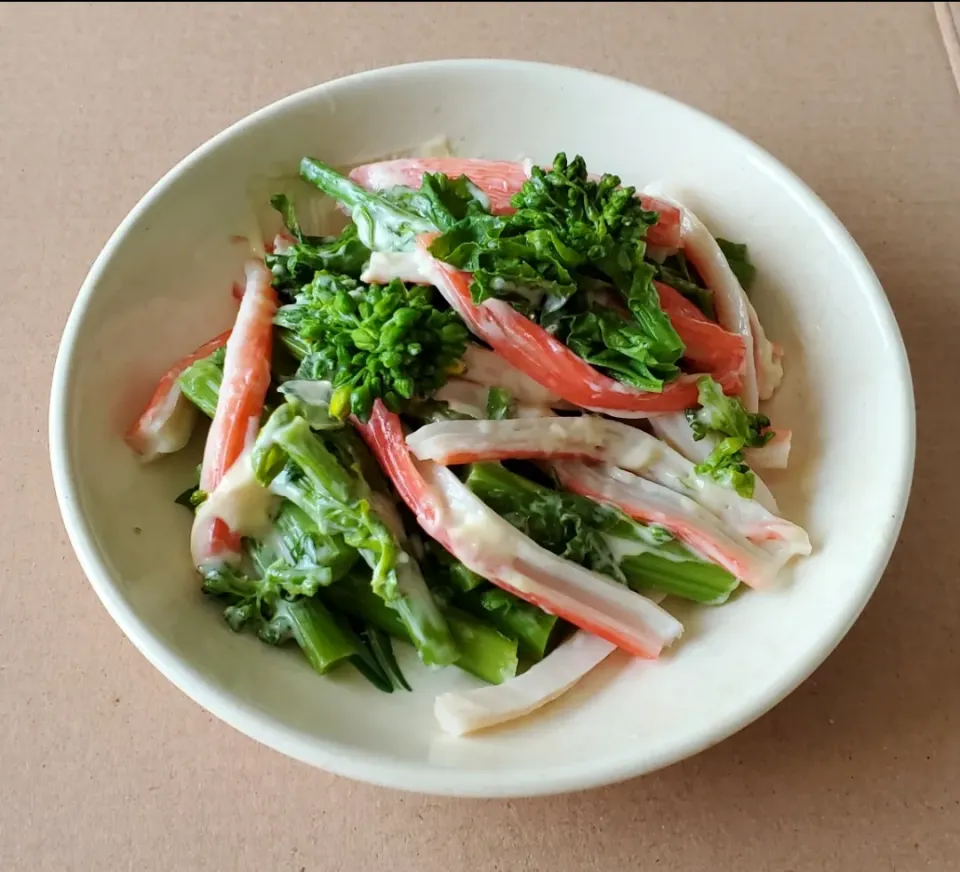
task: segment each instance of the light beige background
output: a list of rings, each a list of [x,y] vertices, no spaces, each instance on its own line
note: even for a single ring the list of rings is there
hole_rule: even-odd
[[[929,3],[877,5],[409,4],[0,5],[0,365],[0,870],[487,870],[846,870],[960,869],[960,533],[953,495],[960,467],[958,392],[960,353],[960,100]],[[515,56],[592,68],[648,85],[710,112],[756,140],[802,176],[839,215],[865,250],[892,299],[909,348],[917,390],[920,438],[914,493],[902,540],[876,596],[845,642],[812,679],[769,715],[719,747],[655,775],[603,791],[533,801],[463,802],[389,793],[328,776],[270,752],[214,720],[155,672],[110,621],[79,570],[61,527],[48,472],[46,418],[49,378],[60,331],[88,266],[119,221],[156,179],[186,153],[231,122],[289,92],[349,72],[403,61],[450,56]]]

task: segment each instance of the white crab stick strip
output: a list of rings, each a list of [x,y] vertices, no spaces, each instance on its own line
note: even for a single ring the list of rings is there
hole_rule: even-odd
[[[434,398],[445,403],[455,412],[466,415],[476,419],[485,419],[487,415],[487,405],[489,389],[485,386],[457,378],[451,378],[433,394]]]
[[[749,465],[756,468],[775,469],[785,469],[788,465],[792,439],[792,432],[788,430],[779,430],[774,430],[774,437],[762,447],[746,449],[746,458]]]
[[[648,419],[655,434],[685,457],[695,463],[702,463],[716,446],[719,440],[716,436],[708,435],[697,441],[684,412],[653,416]],[[772,439],[765,445],[758,448],[746,448],[745,453],[748,464],[755,469],[782,469],[787,468],[792,439],[792,431],[784,429],[774,429]]]
[[[487,387],[499,387],[505,389],[516,402],[530,406],[547,408],[566,406],[562,399],[510,364],[494,352],[469,343],[462,358],[465,368],[462,377],[468,380]]]
[[[616,467],[590,465],[573,461],[556,461],[552,466],[564,488],[588,497],[614,505],[635,519],[662,526],[667,529],[696,553],[722,567],[751,587],[760,588],[769,586],[781,568],[798,550],[793,542],[774,542],[755,544],[725,525],[723,521],[690,498]]]
[[[196,407],[184,397],[179,386],[179,377],[189,366],[225,345],[232,331],[228,330],[204,344],[171,367],[160,380],[147,406],[125,435],[126,441],[140,456],[144,462],[149,462],[162,455],[176,452],[183,448],[189,441],[198,416]]]
[[[561,696],[616,649],[615,645],[603,639],[583,631],[578,631],[543,659],[524,673],[499,685],[490,685],[463,692],[450,692],[439,695],[434,702],[434,714],[442,729],[447,733],[459,736],[521,718]]]
[[[649,422],[656,436],[694,464],[702,463],[709,455],[718,442],[716,437],[709,435],[697,441],[684,412],[653,416]],[[755,471],[756,468],[773,468],[768,461],[773,458],[766,454],[765,447],[760,449],[746,449],[747,463],[754,468],[755,482],[754,499],[775,514],[780,513],[773,494]],[[775,468],[785,468],[789,451],[790,431],[778,431],[771,443],[775,442],[783,434],[786,445],[786,455],[781,447],[777,449],[782,456],[775,458],[783,461],[783,467]]]
[[[386,284],[395,279],[412,284],[432,284],[432,275],[424,261],[423,257],[416,252],[381,252],[373,251],[371,256],[360,278],[362,282],[373,284]]]
[[[748,411],[756,413],[762,392],[770,396],[782,377],[782,369],[764,370],[765,391],[761,391],[758,372],[758,363],[773,367],[773,350],[765,336],[760,340],[762,333],[755,312],[715,239],[700,219],[689,209],[667,195],[666,185],[658,183],[646,187],[643,192],[670,203],[681,210],[681,243],[685,254],[694,265],[713,294],[719,322],[721,326],[743,338],[747,350],[742,387],[740,395]],[[758,343],[765,345],[758,356]]]
[[[424,531],[468,567],[500,587],[638,656],[653,658],[682,634],[682,624],[649,600],[604,577],[547,551],[516,529],[475,496],[452,472],[435,464],[415,461],[407,448],[400,419],[377,400],[368,422],[353,421]]]
[[[598,635],[636,655],[654,658],[682,634],[682,624],[651,601],[607,577],[590,571],[543,548],[517,530],[480,500],[449,469],[430,463],[420,463],[417,467],[441,508],[432,520],[417,517],[427,532],[443,544],[470,569],[498,585]]]
[[[667,444],[642,431],[620,422],[591,416],[483,421],[446,421],[429,424],[407,436],[407,443],[416,458],[449,464],[508,459],[583,459],[603,463],[633,472],[675,493],[691,500],[717,517],[727,528],[747,540],[766,543],[774,540],[795,553],[809,553],[810,545],[807,535],[801,528],[775,515],[758,501],[742,497],[735,491],[696,471],[693,464]]]
[[[562,696],[612,653],[617,648],[612,643],[581,630],[576,632],[542,660],[532,666],[525,672],[499,685],[490,685],[466,691],[443,693],[435,699],[434,714],[445,733],[459,736],[522,718]],[[649,598],[659,604],[666,596],[661,593],[655,593]]]
[[[217,519],[223,521],[231,531],[240,536],[261,538],[270,532],[277,498],[257,481],[251,461],[251,449],[247,449],[232,465],[216,487],[199,507],[196,512],[191,533],[191,553],[195,565],[199,567],[211,561],[208,551],[211,527]],[[239,553],[226,553],[223,562],[236,563],[240,558]]]
[[[433,394],[434,398],[446,403],[455,412],[479,419],[487,419],[487,405],[490,388],[461,378],[451,378]],[[553,411],[546,407],[523,405],[515,402],[514,413],[519,417],[544,417],[553,415]]]

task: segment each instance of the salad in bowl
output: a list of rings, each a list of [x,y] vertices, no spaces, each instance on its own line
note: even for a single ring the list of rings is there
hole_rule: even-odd
[[[754,721],[800,684],[838,644],[867,603],[896,542],[913,472],[914,417],[909,369],[895,319],[870,265],[840,222],[805,184],[753,142],[690,107],[635,85],[580,70],[505,60],[455,60],[374,70],[312,87],[264,108],[215,136],[170,170],[127,215],[90,268],[64,331],[51,389],[50,440],[53,477],[67,533],[96,595],[128,639],[171,683],[216,717],[269,748],[334,773],[394,788],[464,796],[526,796],[599,786],[652,771],[701,751]]]
[[[638,191],[610,172],[591,173],[582,158],[559,153],[550,165],[436,155],[385,160],[340,171],[310,156],[301,160],[298,174],[316,193],[305,202],[285,192],[273,195],[274,226],[232,240],[249,251],[232,324],[210,324],[211,339],[171,366],[125,439],[145,463],[182,450],[199,427],[207,428],[196,482],[176,499],[193,515],[190,536],[169,545],[189,551],[199,589],[220,604],[229,628],[271,645],[297,645],[317,674],[355,669],[382,692],[417,692],[417,675],[401,669],[393,646],[411,645],[425,667],[463,669],[484,685],[437,694],[433,712],[442,731],[467,735],[526,715],[566,692],[616,649],[650,661],[684,643],[684,623],[669,611],[672,600],[718,609],[742,588],[769,589],[787,564],[811,554],[810,536],[782,513],[762,473],[788,468],[792,431],[760,410],[782,383],[784,352],[765,331],[748,294],[755,274],[746,245],[715,237],[691,209],[661,185]]]

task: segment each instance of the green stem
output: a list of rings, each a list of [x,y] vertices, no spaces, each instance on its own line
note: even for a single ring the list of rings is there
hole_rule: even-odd
[[[719,566],[695,559],[677,561],[649,552],[623,557],[620,566],[631,589],[644,593],[654,590],[704,604],[716,605],[725,602],[738,585],[738,580]]]
[[[274,490],[292,500],[313,517],[319,529],[341,531],[348,546],[356,548],[373,571],[373,587],[400,616],[424,663],[431,665],[447,665],[457,660],[459,651],[445,620],[424,581],[417,564],[403,549],[369,504],[369,488],[363,480],[349,472],[312,432],[304,419],[297,418],[276,433],[276,442],[304,474],[307,481],[296,481],[282,474],[274,483]]]
[[[352,476],[342,467],[336,457],[316,438],[303,418],[297,417],[276,432],[275,441],[304,473],[313,486],[324,496],[341,504],[348,505],[355,501],[357,488]]]
[[[304,157],[300,165],[301,177],[347,208],[357,228],[357,235],[361,242],[372,250],[403,250],[411,247],[417,235],[436,230],[435,226],[421,216],[392,202],[383,196],[366,190],[320,161]]]
[[[277,329],[276,334],[281,342],[296,360],[301,361],[310,353],[310,345],[294,331],[286,329]]]
[[[499,684],[515,675],[517,667],[517,642],[500,632],[493,626],[455,608],[444,607],[443,613],[452,636],[460,652],[455,665],[492,684]],[[411,636],[401,617],[371,590],[368,580],[358,573],[351,573],[339,582],[321,591],[322,598],[344,612],[356,617],[396,638],[411,642]]]
[[[289,622],[293,636],[315,671],[324,675],[338,663],[357,654],[356,645],[345,633],[329,610],[316,598],[293,601],[278,599],[275,605],[277,615]]]
[[[506,636],[517,639],[521,652],[535,662],[543,659],[561,622],[556,616],[548,614],[541,609],[503,590],[488,587],[487,589],[476,589],[455,597],[456,604],[475,616],[490,623]]]
[[[469,488],[503,517],[547,549],[625,582],[634,590],[645,592],[652,589],[702,603],[718,604],[725,601],[738,584],[737,579],[721,567],[700,559],[661,529],[636,522],[617,509],[574,494],[551,490],[514,473],[497,463],[479,463],[472,466],[466,482]],[[571,537],[567,529],[577,523],[577,536],[586,545],[568,554]]]
[[[274,525],[277,535],[276,544],[279,555],[285,562],[296,568],[300,566],[315,567],[329,570],[329,584],[339,580],[353,567],[358,557],[356,550],[348,546],[340,534],[322,533],[307,513],[293,503],[285,501],[275,519]]]

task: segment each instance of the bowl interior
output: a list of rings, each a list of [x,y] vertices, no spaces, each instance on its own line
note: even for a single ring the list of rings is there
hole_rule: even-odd
[[[905,354],[886,299],[860,252],[832,215],[805,187],[761,150],[713,120],[662,96],[596,75],[541,65],[471,61],[414,65],[355,76],[304,92],[258,113],[208,143],[168,175],[127,218],[93,268],[65,333],[51,400],[51,439],[55,476],[66,523],[85,570],[111,614],[145,655],[189,695],[229,723],[288,754],[350,776],[417,790],[467,794],[533,794],[598,784],[650,770],[707,746],[756,717],[796,685],[827,655],[866,603],[897,535],[912,470],[914,411]],[[381,695],[357,676],[316,677],[297,652],[274,650],[226,628],[216,607],[202,597],[188,558],[189,515],[172,500],[189,482],[201,448],[141,468],[120,438],[168,364],[229,324],[234,309],[228,289],[240,273],[244,251],[230,236],[249,233],[256,218],[251,199],[269,194],[272,177],[289,176],[305,153],[341,165],[410,148],[444,134],[461,155],[549,160],[560,148],[637,186],[662,178],[688,191],[687,201],[717,234],[748,243],[759,274],[753,298],[770,337],[786,348],[786,379],[770,410],[777,424],[795,430],[790,472],[767,477],[786,515],[807,527],[816,550],[768,593],[748,592],[720,609],[668,605],[687,624],[686,636],[673,652],[655,665],[614,656],[566,697],[530,719],[469,739],[445,739],[432,722],[434,693],[474,681],[454,668],[430,673],[402,652],[415,692]]]

